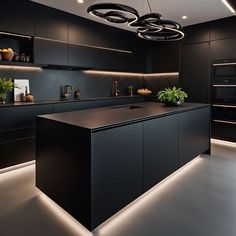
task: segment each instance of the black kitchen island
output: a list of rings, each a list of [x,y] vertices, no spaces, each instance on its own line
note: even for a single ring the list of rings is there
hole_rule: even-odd
[[[62,113],[38,116],[36,123],[36,186],[68,212],[86,227],[91,230],[96,227],[156,184],[201,153],[210,153],[210,107],[206,104],[186,103],[182,106],[169,107],[153,102],[146,102],[128,105],[100,108]]]

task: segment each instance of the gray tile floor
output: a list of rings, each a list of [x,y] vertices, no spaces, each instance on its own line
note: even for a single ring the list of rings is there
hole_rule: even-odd
[[[155,187],[146,194],[93,231],[92,233],[88,231],[59,207],[38,190],[34,185],[35,178],[34,173],[34,165],[13,171],[0,174],[0,236],[85,236],[89,235],[100,236],[212,236],[236,236],[236,147],[216,144],[212,144],[212,156],[202,155]]]

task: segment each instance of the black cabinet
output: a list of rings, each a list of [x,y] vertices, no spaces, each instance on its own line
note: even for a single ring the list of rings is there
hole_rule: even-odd
[[[227,59],[236,58],[236,52],[235,48],[236,42],[236,38],[230,38],[232,39],[227,39],[221,40],[211,41],[211,59],[214,60],[223,59]]]
[[[92,217],[93,215],[92,227],[95,227],[136,198],[141,195],[143,182],[142,180],[143,174],[142,170],[143,160],[143,140],[142,136],[143,127],[142,123],[134,124],[97,132],[92,134],[92,148],[91,152],[92,157],[91,161],[92,179],[91,181],[92,185]]]
[[[181,43],[182,45],[189,44],[198,43],[209,42],[210,40],[210,27],[209,23],[205,23],[203,24],[199,24],[191,26],[185,27],[184,28],[185,37],[182,39]]]
[[[79,66],[98,69],[110,70],[127,71],[131,71],[134,69],[133,64],[134,66],[133,60],[132,53],[120,52],[105,49],[89,47],[87,46],[82,46],[70,44],[68,46],[68,65],[73,66]]]
[[[47,40],[36,38],[34,40],[34,63],[39,64],[43,64],[62,65],[67,65],[67,47],[68,47],[67,43],[58,42]]]
[[[53,8],[38,4],[37,4],[36,8],[35,21],[35,36],[37,37],[41,37],[49,39],[59,40],[68,42],[68,14],[66,13]]]
[[[178,115],[172,115],[166,117],[155,119],[148,121],[144,122],[144,164],[143,168],[144,174],[144,189],[145,191],[149,189],[172,173],[178,168]]]
[[[199,44],[186,45],[182,46],[181,59],[181,74],[180,78],[181,86],[188,94],[188,101],[193,102],[198,102],[209,103],[210,77],[210,54],[209,43],[201,43]]]
[[[160,73],[171,72],[179,72],[179,68],[180,60],[179,62],[180,50],[180,43],[178,42],[157,42],[159,43],[152,42],[152,45],[148,47],[150,48],[152,57],[151,62],[152,66],[150,67],[152,68],[150,72],[154,73],[156,72]]]
[[[0,129],[0,154],[1,158],[0,163],[0,168],[3,168],[18,164],[35,159],[35,128],[34,130],[35,122],[35,116],[39,114],[52,113],[51,105],[39,105],[37,106],[33,106],[11,107],[4,107],[0,109],[1,122]]]
[[[34,35],[34,11],[36,4],[35,4],[30,1],[24,0],[19,1],[17,0],[8,0],[6,1],[1,1],[0,27],[0,31],[8,32],[13,33],[32,36]]]
[[[201,153],[208,151],[209,152],[210,145],[209,141],[209,136],[210,130],[209,123],[210,119],[209,108],[200,109],[187,112],[179,114],[179,168],[185,164],[190,161],[194,158]]]
[[[210,23],[210,34],[211,40],[216,40],[230,38],[236,37],[236,32],[235,28],[236,22],[236,16],[231,16],[233,17],[229,17],[214,21]]]

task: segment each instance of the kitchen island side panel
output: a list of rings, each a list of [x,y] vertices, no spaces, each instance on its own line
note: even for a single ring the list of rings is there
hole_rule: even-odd
[[[84,225],[89,228],[91,223],[90,220],[91,216],[90,199],[91,194],[90,185],[91,176],[90,163],[90,131],[82,128],[51,120],[37,117],[36,124],[37,124],[36,135],[36,186],[44,193],[78,220]]]

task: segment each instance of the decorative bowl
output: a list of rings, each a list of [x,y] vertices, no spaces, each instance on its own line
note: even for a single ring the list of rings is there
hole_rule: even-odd
[[[8,61],[12,61],[14,54],[14,52],[7,52],[1,51],[2,59],[3,60]]]
[[[137,93],[143,96],[147,96],[151,94],[153,92],[151,90],[147,89],[139,89],[138,88]]]

